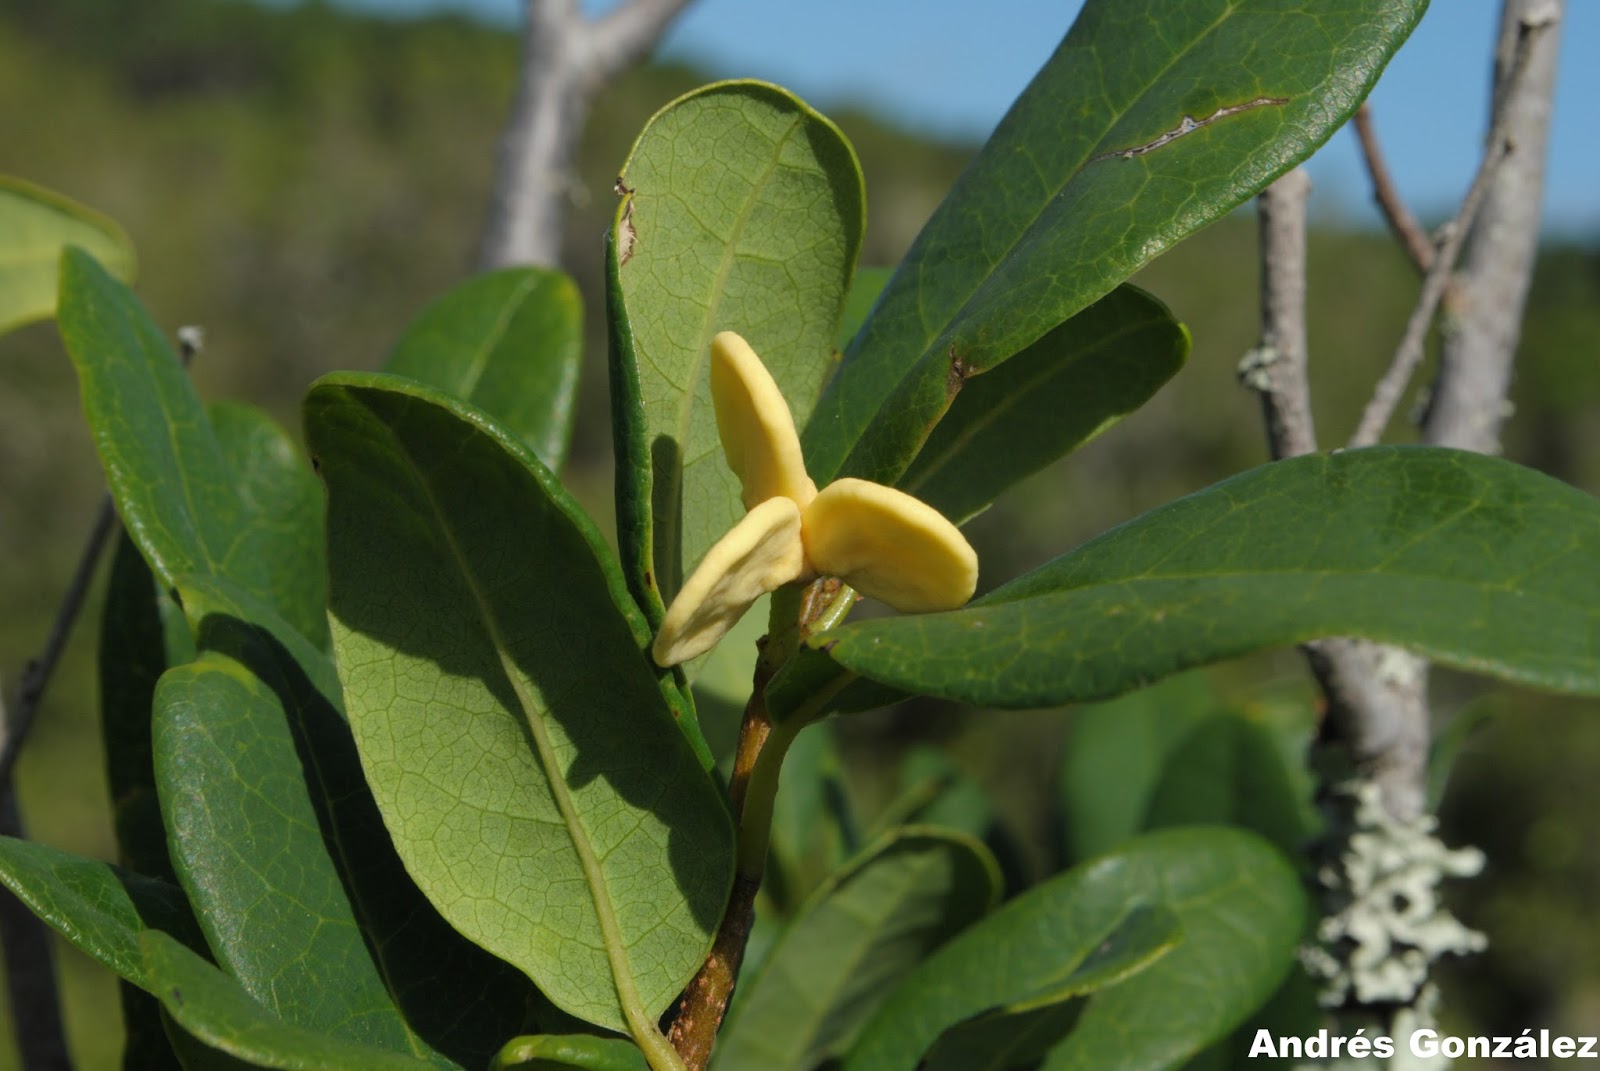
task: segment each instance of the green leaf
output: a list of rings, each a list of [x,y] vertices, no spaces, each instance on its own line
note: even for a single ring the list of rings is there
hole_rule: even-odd
[[[646,651],[650,635],[598,533],[533,454],[473,409],[405,379],[342,374],[318,381],[306,402],[308,436],[329,490],[329,545],[335,644],[350,720],[369,783],[409,872],[446,918],[477,943],[526,971],[559,1007],[590,1022],[643,1036],[704,959],[731,885],[733,835],[723,796],[677,727]]]
[[[1063,752],[1058,788],[1065,857],[1076,862],[1104,853],[1145,829],[1149,803],[1171,758],[1181,755],[1179,744],[1191,728],[1212,714],[1220,702],[1204,673],[1196,672],[1176,676],[1110,701],[1075,708],[1071,714],[1071,732]]]
[[[329,646],[326,618],[327,574],[324,540],[325,498],[322,487],[297,441],[263,409],[234,402],[215,402],[207,407],[209,420],[234,479],[235,492],[243,507],[246,524],[272,558],[272,591],[251,592],[285,617],[323,651]]]
[[[173,856],[219,963],[257,1000],[289,1023],[412,1055],[437,1050],[468,1066],[482,1066],[503,1038],[522,1027],[529,987],[519,973],[467,942],[438,915],[407,876],[364,780],[352,737],[341,712],[338,677],[330,660],[272,612],[216,578],[180,578],[179,594],[205,654],[199,662],[169,671],[158,687],[155,724],[157,766]]]
[[[846,1071],[888,1071],[911,1068],[947,1029],[994,1010],[1024,1011],[1095,991],[1065,1042],[1054,1050],[1049,1066],[1080,1066],[1099,1070],[1166,1067],[1221,1036],[1268,996],[1291,964],[1303,917],[1303,898],[1295,872],[1272,847],[1251,834],[1223,828],[1198,827],[1150,834],[1027,891],[940,949],[890,995],[845,1061]],[[1169,914],[1175,914],[1182,934],[1174,948]]]
[[[582,348],[582,299],[574,282],[562,272],[521,266],[485,274],[466,280],[427,307],[410,325],[383,367],[386,372],[411,377],[480,407],[526,443],[547,467],[559,470],[570,443]]]
[[[147,565],[125,532],[118,532],[101,620],[98,667],[101,728],[119,862],[139,873],[164,881],[176,889],[177,879],[170,862],[153,767],[151,712],[156,683],[169,666],[192,660],[196,651],[190,630],[175,599],[156,584]],[[172,1067],[176,1060],[164,1025],[158,1000],[124,979],[118,986],[126,1037],[123,1066],[127,1070]]]
[[[249,425],[217,435],[176,355],[130,291],[81,250],[69,249],[62,258],[59,327],[79,376],[86,415],[124,525],[162,585],[171,589],[179,576],[198,574],[224,577],[267,602],[314,642],[327,642],[320,566],[310,567],[309,516],[318,511],[313,483],[284,433],[232,408],[223,410],[222,421]],[[246,431],[237,441],[261,452],[250,467],[236,469],[235,432]]]
[[[702,88],[668,105],[651,120],[633,147],[618,183],[625,192],[611,239],[609,303],[613,327],[612,375],[617,442],[619,538],[629,584],[654,627],[685,574],[744,513],[736,480],[723,458],[711,406],[707,372],[710,340],[719,330],[739,331],[763,358],[802,427],[832,361],[841,312],[862,238],[865,211],[860,170],[852,149],[832,123],[781,88],[758,82],[725,82]]]
[[[565,1069],[579,1069],[583,1071],[647,1071],[647,1063],[641,1049],[622,1039],[597,1037],[589,1035],[541,1035],[517,1038],[508,1043],[495,1058],[489,1071],[561,1071]]]
[[[293,1071],[422,1071],[456,1066],[439,1059],[428,1060],[382,1049],[286,1022],[251,997],[237,982],[162,932],[152,931],[141,935],[140,942],[146,970],[168,1014],[188,1033],[216,1050],[255,1066]]]
[[[114,221],[68,198],[12,176],[0,175],[0,335],[29,322],[52,316],[56,312],[58,266],[64,248],[78,245],[90,251],[119,278],[130,282],[135,274],[135,254],[130,238]]]
[[[1187,331],[1158,300],[1132,286],[1120,287],[987,374],[973,378],[958,392],[899,485],[959,523],[986,508],[1001,491],[1077,448],[1144,403],[1182,367],[1190,345]]]
[[[763,961],[761,970],[748,980],[717,1044],[712,1068],[808,1071],[826,1058],[843,1050],[894,985],[937,947],[988,912],[1000,897],[1000,873],[983,844],[962,834],[927,828],[893,830],[818,889],[800,910]]]
[[[841,867],[859,843],[858,821],[850,801],[832,724],[824,722],[807,727],[798,733],[784,758],[781,777],[773,805],[766,879],[762,891],[784,912],[792,911],[826,878]]]
[[[1068,974],[1036,992],[966,1021],[944,1032],[922,1065],[921,1071],[977,1071],[1036,1065],[1076,1024],[1084,1007],[1073,998],[1119,982],[1145,968],[1175,947],[1182,938],[1181,922],[1175,912],[1164,906],[1135,908],[1114,931]]]
[[[893,269],[880,267],[863,267],[858,269],[847,292],[839,330],[838,346],[841,351],[845,349],[866,320],[893,274]]]
[[[196,654],[192,633],[175,598],[157,584],[133,542],[122,532],[117,538],[102,616],[98,662],[102,731],[120,862],[138,872],[176,884],[170,863],[153,770],[151,738],[151,711],[157,680],[171,666],[191,661]]]
[[[1478,697],[1456,712],[1442,730],[1436,734],[1430,747],[1428,760],[1427,799],[1428,813],[1436,813],[1442,801],[1450,775],[1467,742],[1488,724],[1490,720],[1502,711],[1505,701],[1504,696],[1488,695]]]
[[[1235,207],[1309,155],[1351,116],[1426,6],[1426,0],[1088,0],[1063,42],[1021,95],[916,240],[825,392],[805,433],[806,457],[819,484],[843,474],[895,484],[966,379],[994,368],[1106,294],[1155,256]]]
[[[296,760],[294,735],[279,698],[246,667],[222,654],[207,654],[195,663],[167,672],[156,691],[155,748],[174,861],[219,963],[249,995],[284,1022],[393,1052],[426,1053],[426,1045],[412,1034],[392,1002],[324,842],[316,808]]]
[[[1255,704],[1247,709],[1223,709],[1176,735],[1164,771],[1150,799],[1144,827],[1151,829],[1197,823],[1229,824],[1258,833],[1286,853],[1299,853],[1320,824],[1312,801],[1315,783],[1304,762],[1315,731],[1313,711],[1305,704]]]
[[[1262,649],[1332,635],[1354,635],[1411,648],[1445,664],[1567,693],[1600,694],[1600,502],[1574,488],[1512,463],[1471,453],[1419,447],[1390,447],[1298,458],[1263,466],[1148,513],[955,612],[850,623],[812,639],[841,665],[896,687],[992,706],[1029,707],[1108,697],[1180,670]]]
[[[994,806],[980,785],[964,774],[941,748],[929,745],[916,745],[904,756],[899,769],[899,793],[877,820],[880,827],[916,824],[950,828],[983,840],[995,825]]]
[[[170,884],[135,874],[105,862],[81,857],[31,841],[0,837],[0,880],[26,907],[82,952],[126,980],[146,990],[152,989],[139,944],[139,934],[152,929],[167,931],[194,945],[203,944],[181,890]]]

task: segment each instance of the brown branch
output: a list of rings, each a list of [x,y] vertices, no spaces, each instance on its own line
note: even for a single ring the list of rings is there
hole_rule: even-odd
[[[755,902],[763,876],[763,866],[752,866],[741,851],[730,899],[707,959],[686,988],[667,1036],[689,1071],[701,1071],[707,1065],[736,983],[753,923]],[[742,827],[748,790],[757,763],[771,735],[772,725],[766,706],[766,688],[779,666],[768,654],[765,638],[754,676],[751,695],[743,716],[728,790],[736,825]]]
[[[778,770],[792,740],[807,719],[797,711],[775,731],[766,704],[766,690],[780,669],[791,660],[813,628],[825,627],[846,612],[857,596],[837,579],[823,577],[799,591],[783,588],[773,594],[772,631],[761,643],[749,699],[743,717],[728,791],[739,835],[736,872],[730,900],[707,959],[682,995],[667,1037],[690,1071],[704,1071],[735,987],[754,920],[754,905],[764,874]]]
[[[1419,272],[1426,273],[1432,265],[1436,254],[1433,241],[1410,211],[1393,181],[1380,148],[1372,121],[1370,102],[1364,102],[1354,116],[1353,123],[1367,171],[1372,184],[1374,197],[1391,231],[1400,243]]]

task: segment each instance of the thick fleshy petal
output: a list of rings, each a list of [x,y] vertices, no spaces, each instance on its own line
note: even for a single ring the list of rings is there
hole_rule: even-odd
[[[716,335],[711,344],[710,383],[719,434],[729,466],[741,481],[743,503],[748,510],[775,497],[789,498],[803,510],[817,494],[816,486],[806,473],[802,452],[791,412],[774,379],[749,344],[737,333],[726,331]]]
[[[669,607],[651,650],[656,664],[665,667],[687,661],[712,648],[760,596],[802,576],[805,570],[799,507],[789,498],[777,497],[757,505],[709,550]]]
[[[976,553],[957,528],[934,508],[901,491],[859,479],[843,478],[825,487],[803,513],[803,536],[807,560],[817,573],[839,577],[856,590],[904,612],[926,612],[954,609],[966,603],[975,591],[978,565]]]

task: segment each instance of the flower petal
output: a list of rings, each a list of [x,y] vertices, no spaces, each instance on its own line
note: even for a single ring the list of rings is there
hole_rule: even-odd
[[[741,481],[743,503],[748,510],[779,495],[792,500],[803,510],[817,494],[814,482],[807,476],[799,440],[791,412],[773,378],[749,344],[737,333],[724,331],[711,341],[710,384],[720,438],[729,466]]]
[[[958,608],[970,599],[977,585],[977,555],[958,529],[934,508],[901,491],[859,479],[842,478],[823,489],[803,514],[803,536],[808,563],[820,574],[838,576],[855,589],[904,612],[926,612]]]
[[[792,500],[780,496],[757,505],[709,550],[670,605],[651,650],[655,663],[666,668],[691,659],[710,649],[744,614],[758,597],[802,576],[805,570],[800,511]]]

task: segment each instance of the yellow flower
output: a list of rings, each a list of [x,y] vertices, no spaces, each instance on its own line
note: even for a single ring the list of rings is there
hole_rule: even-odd
[[[710,649],[761,596],[787,583],[834,575],[862,593],[907,613],[954,609],[971,599],[977,580],[977,555],[959,531],[940,512],[904,492],[863,480],[842,477],[819,492],[807,473],[792,415],[773,378],[747,342],[734,332],[722,332],[712,340],[710,382],[720,437],[728,463],[741,482],[746,516],[710,549],[668,608],[651,653],[661,667],[685,662]]]

